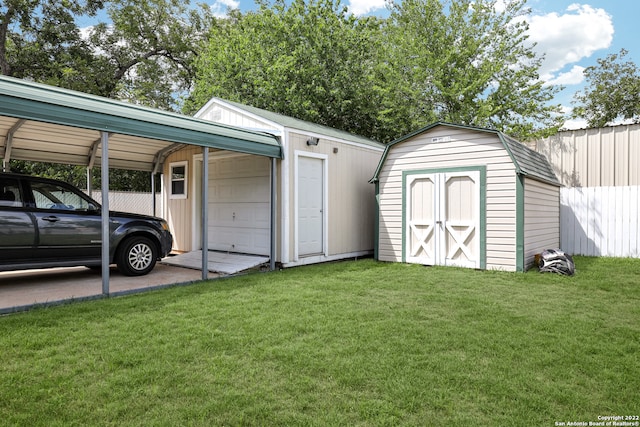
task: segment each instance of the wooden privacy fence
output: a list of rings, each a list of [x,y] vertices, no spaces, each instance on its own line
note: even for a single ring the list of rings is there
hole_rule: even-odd
[[[584,187],[562,188],[560,193],[561,201],[560,218],[561,248],[569,254],[594,256],[629,257],[640,258],[640,227],[639,223],[640,201],[640,186],[622,186],[618,187]]]

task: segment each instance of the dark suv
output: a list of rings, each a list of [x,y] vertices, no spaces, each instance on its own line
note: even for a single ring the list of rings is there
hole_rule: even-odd
[[[10,173],[0,173],[0,271],[76,266],[99,267],[101,263],[101,249],[102,229],[100,205],[75,187],[61,181]],[[172,246],[172,237],[167,223],[162,219],[149,216],[119,212],[110,212],[110,263],[115,263],[123,274],[131,276],[144,275],[151,271],[158,260],[168,255]]]

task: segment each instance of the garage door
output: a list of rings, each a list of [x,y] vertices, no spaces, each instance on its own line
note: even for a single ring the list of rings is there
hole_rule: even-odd
[[[478,171],[462,171],[447,173],[411,174],[406,176],[405,186],[407,196],[405,200],[405,250],[407,262],[428,265],[450,265],[473,268],[480,268],[480,176]]]
[[[264,255],[268,256],[270,252],[270,163],[267,157],[241,155],[232,157],[214,159],[210,161],[209,172],[209,191],[208,204],[209,214],[208,223],[209,249],[241,253]]]

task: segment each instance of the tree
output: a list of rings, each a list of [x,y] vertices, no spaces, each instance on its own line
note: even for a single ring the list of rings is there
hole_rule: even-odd
[[[81,37],[76,24],[76,18],[85,14],[94,15],[103,5],[103,0],[67,0],[63,2],[56,0],[5,0],[0,5],[0,73],[19,78],[28,78],[41,82],[55,84],[63,81],[66,73],[80,64],[85,64],[91,61],[92,57],[88,44]]]
[[[289,7],[284,0],[278,0],[272,5],[262,0],[260,10],[243,15],[237,12],[213,25],[208,46],[198,60],[198,75],[194,90],[186,104],[187,111],[193,112],[214,95],[367,136],[385,142],[438,120],[494,128],[522,138],[544,135],[557,130],[563,122],[559,106],[549,103],[560,88],[544,85],[538,74],[542,59],[535,56],[532,46],[527,43],[524,1],[508,1],[501,12],[496,7],[496,2],[479,2],[472,0],[404,0],[398,6],[390,2],[391,16],[387,19],[357,18],[349,14],[338,0],[292,1]]]
[[[496,129],[522,139],[554,132],[563,122],[560,112],[560,106],[549,103],[560,88],[545,85],[540,79],[538,72],[543,58],[536,57],[531,44],[527,43],[527,24],[521,17],[529,12],[524,6],[525,0],[503,2],[504,9],[500,11],[494,1],[456,0],[447,1],[431,0],[403,0],[401,4],[393,5],[389,23],[390,38],[397,47],[394,52],[393,80],[399,83],[394,97],[398,107],[392,115],[414,118],[409,126],[414,129],[427,124],[435,119],[450,122]]]
[[[193,77],[192,65],[209,20],[206,8],[191,9],[188,2],[173,0],[114,0],[108,3],[102,0],[10,0],[0,4],[0,70],[3,74],[66,88],[168,110],[180,108],[178,96],[190,89]],[[79,185],[85,181],[85,172],[81,167],[65,165],[33,164],[12,160],[10,164],[13,170],[58,178],[62,177]],[[112,189],[149,189],[149,173],[135,171],[110,171]],[[99,23],[83,35],[78,26],[77,19],[84,15],[94,16],[106,5],[111,24]]]
[[[0,70],[3,74],[108,97],[164,109],[180,109],[176,95],[190,90],[193,77],[193,62],[205,34],[209,19],[207,9],[203,6],[198,9],[189,8],[189,1],[173,0],[114,0],[108,3],[103,0],[9,0],[0,7]],[[78,26],[77,19],[84,15],[94,16],[106,6],[110,23],[98,23],[83,35]]]
[[[190,9],[189,1],[177,0],[113,0],[107,9],[111,22],[98,24],[90,31],[88,40],[96,53],[91,84],[98,86],[101,95],[158,108],[171,110],[180,108],[177,96],[186,93],[191,87],[194,75],[193,62],[202,43],[209,20],[207,9],[203,5],[198,9]]]
[[[359,19],[348,13],[338,0],[296,0],[290,1],[278,0],[272,3],[259,1],[259,11],[243,14],[234,10],[227,19],[219,19],[212,25],[208,44],[198,59],[198,75],[194,89],[186,104],[187,112],[192,113],[214,96],[244,103],[302,119],[363,135],[382,137],[376,117],[381,99],[381,89],[378,84],[380,29],[383,22],[376,18]]]
[[[640,123],[640,68],[631,60],[623,61],[629,51],[622,49],[616,54],[611,54],[606,57],[597,60],[597,65],[588,67],[583,71],[588,85],[574,96],[574,117],[586,119],[589,126],[594,127],[602,127],[613,123],[619,120],[630,120],[636,123]]]

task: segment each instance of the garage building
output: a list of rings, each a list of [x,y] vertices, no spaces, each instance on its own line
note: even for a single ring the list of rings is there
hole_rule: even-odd
[[[369,255],[374,252],[375,206],[373,188],[368,183],[384,150],[384,145],[364,137],[214,97],[196,115],[199,119],[278,136],[284,158],[271,161],[263,156],[226,150],[215,150],[210,153],[207,178],[208,230],[207,246],[210,251],[269,256],[269,234],[272,218],[275,231],[276,261],[286,267]],[[200,224],[195,219],[201,208],[200,189],[204,167],[200,149],[186,147],[169,155],[165,164],[167,217],[175,237],[175,249],[184,252],[202,250]],[[276,187],[274,198],[270,198],[269,185]]]

